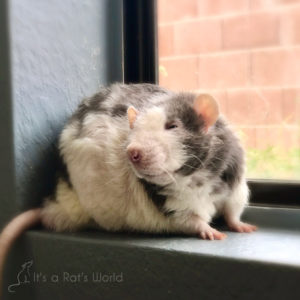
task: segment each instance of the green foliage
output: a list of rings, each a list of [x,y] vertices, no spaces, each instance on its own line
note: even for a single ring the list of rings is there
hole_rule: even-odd
[[[247,149],[247,178],[264,178],[281,179],[300,180],[300,148],[293,148],[286,150],[274,146],[270,146],[265,149]]]

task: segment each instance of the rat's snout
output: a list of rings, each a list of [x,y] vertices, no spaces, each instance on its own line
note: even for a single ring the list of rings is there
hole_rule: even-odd
[[[162,167],[166,160],[166,156],[159,145],[152,140],[148,140],[142,143],[144,144],[134,142],[134,143],[129,144],[126,150],[128,159],[131,163],[136,171],[142,176],[154,176],[162,173]]]
[[[127,151],[128,156],[132,163],[139,163],[141,161],[142,157],[142,153],[141,149],[137,148],[128,148]]]

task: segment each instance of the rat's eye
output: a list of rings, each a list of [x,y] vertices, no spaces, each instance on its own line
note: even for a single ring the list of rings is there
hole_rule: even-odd
[[[169,130],[177,128],[178,126],[176,123],[172,122],[168,123],[165,124],[165,129]]]

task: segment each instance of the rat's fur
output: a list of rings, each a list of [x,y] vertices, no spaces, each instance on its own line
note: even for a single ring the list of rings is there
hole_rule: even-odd
[[[40,221],[48,228],[58,231],[73,231],[95,224],[110,231],[129,230],[152,232],[179,232],[189,234],[195,234],[204,239],[223,239],[226,235],[209,226],[209,223],[216,214],[223,214],[230,228],[240,232],[249,232],[256,230],[255,226],[240,222],[240,216],[248,200],[248,188],[246,184],[244,172],[244,153],[237,139],[222,117],[219,117],[217,104],[211,96],[188,93],[174,93],[155,85],[147,84],[126,85],[116,84],[102,90],[92,97],[83,101],[62,132],[59,145],[63,168],[53,196],[47,199],[43,207],[22,213],[10,222],[3,230],[0,237],[0,295],[4,262],[10,247],[15,239],[24,231]]]
[[[69,176],[69,180],[59,179],[55,196],[47,201],[42,211],[42,219],[44,225],[57,231],[75,230],[89,225],[91,221],[108,230],[137,230],[149,232],[182,232],[192,234],[198,234],[203,238],[220,239],[226,236],[207,225],[216,214],[224,214],[229,226],[238,231],[253,231],[256,227],[240,222],[240,216],[248,200],[248,190],[244,175],[244,154],[238,140],[221,117],[205,131],[206,120],[204,116],[198,115],[193,107],[196,95],[189,93],[174,93],[155,85],[147,84],[126,85],[116,84],[102,90],[91,98],[84,100],[63,131],[60,140],[59,148]],[[131,163],[127,152],[135,148],[144,156],[143,167]],[[131,105],[137,110],[137,116],[131,130],[126,112]],[[166,129],[168,122],[176,122],[176,128],[170,130]]]

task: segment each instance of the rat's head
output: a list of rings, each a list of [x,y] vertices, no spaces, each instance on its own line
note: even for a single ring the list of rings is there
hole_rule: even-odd
[[[127,149],[128,159],[135,173],[138,177],[155,184],[165,185],[174,181],[174,174],[189,175],[201,166],[201,160],[206,157],[209,137],[209,129],[216,121],[219,115],[219,111],[217,103],[211,96],[203,94],[199,96],[185,93],[170,97],[156,106],[140,111],[133,107],[129,107],[127,113],[129,122],[130,130]]]

